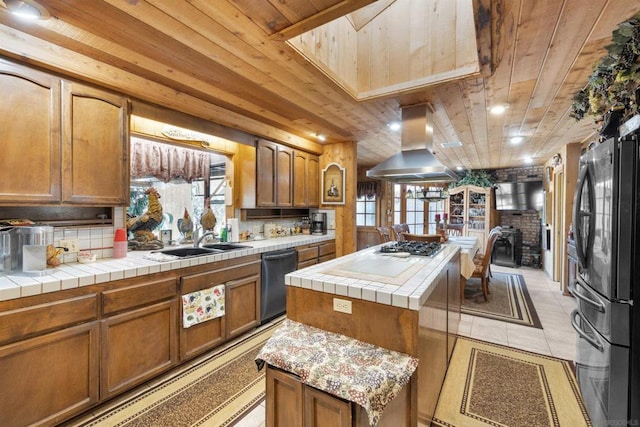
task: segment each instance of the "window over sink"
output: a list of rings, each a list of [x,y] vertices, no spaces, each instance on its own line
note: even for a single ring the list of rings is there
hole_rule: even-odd
[[[225,201],[226,179],[225,181],[226,156],[208,151],[149,140],[143,138],[131,137],[131,163],[130,204],[127,210],[127,215],[137,216],[145,211],[147,200],[145,190],[150,187],[156,188],[160,195],[160,203],[163,208],[163,221],[154,231],[160,239],[160,230],[171,230],[171,239],[179,241],[185,236],[178,230],[178,220],[183,217],[186,209],[194,225],[194,230],[200,227],[200,219],[204,211],[206,198],[210,197],[210,206],[216,217],[217,221],[215,232],[219,234],[221,225],[226,224]]]

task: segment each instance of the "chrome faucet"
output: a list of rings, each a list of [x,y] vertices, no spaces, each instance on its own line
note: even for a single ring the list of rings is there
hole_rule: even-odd
[[[199,246],[202,241],[206,236],[210,235],[215,237],[215,232],[213,231],[208,231],[203,234],[195,239],[194,242],[194,247],[199,247]]]

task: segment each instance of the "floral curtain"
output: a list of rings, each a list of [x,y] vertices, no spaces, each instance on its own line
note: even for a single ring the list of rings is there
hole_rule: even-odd
[[[164,182],[168,182],[172,180],[181,178],[190,183],[195,179],[203,179],[209,175],[210,157],[208,153],[192,149],[140,139],[131,138],[131,178],[139,178],[152,176]]]
[[[374,197],[381,198],[383,195],[383,186],[380,182],[374,181],[367,182],[357,182],[357,198],[365,197],[370,199]]]

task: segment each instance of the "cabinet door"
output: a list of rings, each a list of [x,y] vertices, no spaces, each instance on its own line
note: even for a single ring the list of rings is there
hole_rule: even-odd
[[[3,392],[0,401],[0,418],[3,426],[48,425],[56,425],[61,421],[86,410],[98,402],[99,340],[99,325],[95,321],[27,340],[0,347],[0,388]]]
[[[227,332],[227,338],[231,338],[256,327],[260,322],[260,275],[252,275],[252,276],[228,282],[226,285],[225,298],[225,303],[226,307],[225,312]]]
[[[257,178],[256,187],[256,206],[261,207],[269,207],[276,206],[276,199],[277,161],[278,145],[272,142],[259,140],[256,150],[256,174]]]
[[[108,398],[124,391],[169,369],[178,362],[178,342],[176,330],[177,298],[107,318],[101,321],[102,349],[102,355],[100,377],[101,399]]]
[[[319,160],[318,156],[313,155],[309,155],[308,158],[306,172],[306,179],[307,187],[306,189],[308,206],[313,207],[319,206],[319,193],[320,195],[319,183],[320,179],[319,175],[320,171],[319,166]]]
[[[0,128],[2,132],[2,155],[0,155],[0,203],[59,203],[61,190],[60,171],[60,79],[0,59],[0,89],[3,99],[0,105]]]
[[[294,207],[315,207],[319,205],[319,191],[318,187],[319,183],[319,157],[305,152],[295,151],[293,165],[293,203]]]
[[[294,376],[282,371],[273,368],[267,365],[266,378],[266,425],[270,427],[278,427],[303,426],[303,384]]]
[[[293,167],[293,203],[294,207],[307,207],[309,198],[307,178],[308,154],[304,152],[295,150],[294,154]]]
[[[62,202],[67,203],[101,205],[129,205],[129,125],[128,102],[126,98],[76,83],[63,82],[63,130],[62,147],[63,187]]]
[[[352,405],[348,402],[308,386],[304,386],[303,394],[304,404],[304,427],[310,427],[333,426],[338,427],[352,427]]]
[[[293,196],[292,181],[294,157],[294,150],[283,146],[278,146],[277,157],[277,171],[276,175],[277,179],[276,192],[276,205],[280,207],[289,207],[293,206]]]

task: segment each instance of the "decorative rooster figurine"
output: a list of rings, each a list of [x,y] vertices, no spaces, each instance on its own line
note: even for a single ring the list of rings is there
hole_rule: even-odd
[[[213,212],[210,207],[210,198],[206,198],[205,203],[205,210],[200,220],[202,226],[205,231],[209,231],[213,230],[217,222],[216,218]]]
[[[157,190],[153,187],[150,187],[144,191],[148,198],[148,202],[147,211],[139,216],[127,219],[127,231],[134,234],[136,242],[147,242],[157,240],[152,232],[163,220],[163,209],[159,201],[160,196]]]
[[[177,226],[178,230],[182,233],[183,237],[183,242],[187,242],[193,240],[193,223],[188,211],[185,206],[183,217],[177,220]]]

